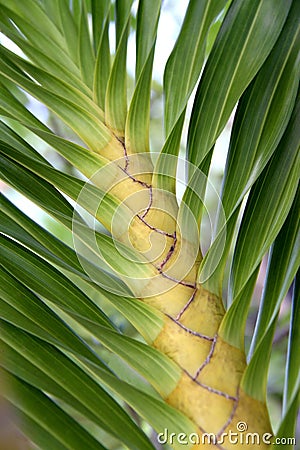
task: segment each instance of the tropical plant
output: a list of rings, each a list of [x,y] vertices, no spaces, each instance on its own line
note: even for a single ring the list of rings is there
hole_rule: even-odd
[[[266,448],[273,439],[266,399],[270,357],[280,306],[295,278],[299,262],[299,93],[299,27],[300,5],[299,0],[190,0],[180,32],[164,70],[164,144],[158,153],[149,150],[149,129],[153,60],[162,0],[139,0],[135,16],[131,0],[0,0],[1,31],[16,47],[1,44],[0,83],[0,170],[2,180],[40,207],[73,234],[73,245],[60,239],[27,216],[2,194],[0,219],[1,375],[9,386],[2,394],[20,420],[19,425],[29,439],[42,450],[125,448],[143,450],[155,448],[149,434],[149,425],[158,433],[173,433],[172,448],[250,448],[240,437],[257,432],[260,442],[251,434],[251,448]],[[294,436],[300,386],[299,280],[294,282],[281,421],[276,432],[277,438]],[[237,104],[220,195],[212,189],[209,174],[215,143]],[[268,251],[268,268],[251,347],[246,356],[244,345],[245,328],[252,296],[262,259]],[[214,237],[206,253],[202,254],[199,244],[208,188],[218,197],[218,212],[214,220]],[[69,140],[60,135],[31,112],[25,92],[41,102],[68,127]],[[135,33],[136,61],[132,93],[128,102],[127,52],[129,36]],[[198,82],[189,124],[184,163],[178,157],[187,104]],[[73,167],[72,171],[56,168],[42,155],[45,142]],[[118,326],[113,317],[124,317],[133,328]],[[176,196],[179,179],[186,189],[180,202]],[[115,24],[115,50],[111,50],[111,26]],[[200,442],[210,432],[219,442],[208,441]],[[278,447],[292,448],[292,442],[282,440]],[[227,435],[239,431],[238,444]],[[229,281],[226,287],[224,274],[229,266]]]

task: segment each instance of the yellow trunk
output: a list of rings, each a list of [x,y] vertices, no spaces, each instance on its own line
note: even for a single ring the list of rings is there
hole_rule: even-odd
[[[272,432],[266,405],[246,395],[240,387],[241,378],[246,367],[245,353],[227,343],[217,334],[225,312],[221,298],[212,294],[196,283],[196,276],[200,258],[192,248],[192,243],[182,238],[180,231],[176,226],[177,207],[168,193],[156,192],[151,185],[152,176],[149,161],[143,166],[143,162],[137,164],[127,153],[125,146],[119,140],[114,143],[113,151],[107,152],[103,155],[112,161],[120,157],[116,163],[118,175],[114,180],[115,185],[111,190],[106,189],[132,210],[132,220],[126,233],[118,236],[121,241],[132,246],[138,251],[143,253],[149,261],[149,280],[142,285],[132,289],[138,298],[162,312],[165,319],[163,328],[151,345],[163,352],[180,366],[182,374],[177,386],[165,399],[168,403],[188,416],[194,423],[200,442],[185,448],[203,449],[207,448],[236,449],[244,448],[261,449],[269,447],[263,440],[263,435],[269,437]],[[217,442],[213,442],[206,433],[212,433]]]

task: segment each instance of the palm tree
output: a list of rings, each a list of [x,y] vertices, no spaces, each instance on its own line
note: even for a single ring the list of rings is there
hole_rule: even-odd
[[[272,343],[281,305],[295,278],[299,262],[299,121],[299,25],[300,3],[296,0],[190,0],[178,38],[164,69],[164,144],[158,153],[148,151],[152,70],[162,0],[139,0],[135,16],[131,0],[0,0],[1,31],[16,47],[1,45],[0,82],[0,168],[2,180],[41,208],[73,235],[73,243],[60,239],[31,219],[2,194],[0,215],[1,373],[8,387],[2,393],[25,435],[42,450],[71,450],[115,448],[154,449],[154,439],[148,436],[149,424],[158,434],[156,441],[176,448],[267,449],[277,436],[279,448],[292,448],[300,390],[299,280],[294,281],[281,420],[277,430],[272,430],[266,400]],[[211,185],[210,170],[215,143],[237,104],[220,194]],[[245,351],[245,329],[254,288],[263,258],[268,252],[268,267],[251,346]],[[199,248],[200,232],[209,188],[218,201],[213,238],[204,255]],[[67,126],[69,139],[56,132],[31,112],[25,92],[43,103],[56,118]],[[188,126],[186,149],[182,164],[179,151],[187,104],[198,82]],[[128,38],[135,33],[136,57],[134,80],[126,73]],[[42,155],[45,143],[70,164],[62,169],[55,167]],[[115,51],[111,51],[111,24],[115,24]],[[182,199],[178,201],[178,181],[186,187]],[[133,93],[127,98],[129,80]]]

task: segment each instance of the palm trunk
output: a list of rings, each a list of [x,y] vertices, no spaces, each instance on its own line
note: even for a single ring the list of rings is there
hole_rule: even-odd
[[[117,156],[116,161],[121,179],[111,190],[106,187],[116,197],[133,210],[132,221],[128,226],[128,236],[123,234],[118,236],[123,242],[130,242],[137,251],[146,253],[149,260],[149,280],[142,288],[134,283],[130,285],[136,296],[164,314],[164,326],[154,341],[149,343],[175,361],[181,369],[181,377],[176,388],[164,399],[171,405],[188,416],[194,422],[201,443],[192,448],[210,448],[214,445],[218,448],[235,449],[244,448],[243,444],[249,442],[254,450],[268,447],[267,443],[262,442],[263,435],[270,436],[272,432],[268,412],[265,404],[247,395],[240,387],[241,378],[246,367],[246,358],[245,353],[225,342],[219,334],[219,327],[225,312],[222,299],[203,288],[196,280],[197,270],[199,266],[200,256],[194,257],[189,243],[183,240],[175,220],[170,215],[170,209],[174,216],[177,212],[169,193],[155,190],[151,184],[152,175],[149,171],[149,161],[128,154],[125,145],[115,141],[113,155]]]

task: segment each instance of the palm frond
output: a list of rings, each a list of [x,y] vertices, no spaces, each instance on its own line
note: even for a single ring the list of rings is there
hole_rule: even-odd
[[[126,448],[139,450],[155,448],[152,430],[202,438],[210,432],[218,439],[235,429],[241,420],[246,421],[251,433],[272,433],[281,438],[294,435],[299,399],[299,283],[296,279],[292,303],[281,421],[273,432],[266,403],[273,338],[279,323],[280,309],[299,269],[299,25],[300,5],[297,0],[223,0],[189,1],[181,28],[163,71],[162,148],[151,148],[150,129],[153,91],[153,72],[161,21],[166,6],[161,1],[103,0],[0,0],[0,75],[0,174],[6,189],[0,199],[0,319],[1,375],[10,387],[3,395],[19,418],[22,431],[42,450]],[[268,266],[253,337],[246,365],[245,330],[262,260],[269,251]],[[38,224],[11,202],[10,193],[17,192],[37,205],[73,242]],[[217,141],[228,122],[234,116],[221,189],[213,187],[212,173]],[[214,198],[213,241],[202,251],[206,206],[212,191]],[[44,120],[31,109],[33,98],[46,107],[51,120]],[[128,56],[135,37],[135,66],[128,71]],[[60,167],[53,163],[45,148],[64,162]],[[183,448],[179,439],[173,439],[172,449]],[[203,448],[191,440],[185,448]],[[182,201],[179,197],[179,184],[183,185]]]

